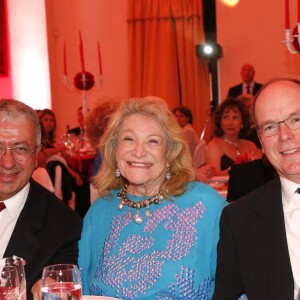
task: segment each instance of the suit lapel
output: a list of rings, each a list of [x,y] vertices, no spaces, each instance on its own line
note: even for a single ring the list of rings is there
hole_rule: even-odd
[[[253,232],[257,239],[257,244],[260,245],[260,250],[264,260],[268,278],[268,283],[274,300],[275,299],[293,299],[293,293],[294,285],[292,272],[290,262],[287,242],[285,228],[281,192],[280,182],[279,178],[277,178],[269,184],[266,185],[266,188],[259,197],[260,198],[256,205],[253,209],[254,217],[252,226]]]
[[[39,199],[35,192],[36,183],[32,181],[30,185],[30,190],[23,209],[21,212],[11,237],[5,252],[4,255],[6,257],[14,255],[24,258],[26,258],[27,263],[33,258],[37,250],[39,249],[40,243],[35,234],[37,230],[43,226],[43,217],[46,211],[45,201],[43,199]]]

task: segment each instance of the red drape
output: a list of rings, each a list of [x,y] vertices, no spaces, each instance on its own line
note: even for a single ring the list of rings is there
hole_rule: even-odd
[[[210,109],[209,80],[208,70],[206,62],[197,58],[196,53],[196,45],[205,42],[202,18],[202,0],[128,0],[129,55],[129,92],[131,97],[137,97],[150,95],[159,96],[167,101],[171,109],[180,104],[186,105],[192,110],[194,118],[194,125],[199,135],[203,127]]]

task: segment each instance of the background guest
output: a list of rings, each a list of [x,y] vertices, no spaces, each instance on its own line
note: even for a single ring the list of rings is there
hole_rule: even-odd
[[[257,148],[261,149],[261,144],[258,137],[254,123],[252,116],[252,107],[254,99],[254,96],[250,94],[243,94],[239,96],[238,95],[237,99],[243,101],[249,113],[250,119],[250,128],[248,132],[245,136],[245,139],[254,142],[257,147]]]
[[[262,86],[262,84],[254,81],[255,71],[254,67],[250,64],[244,64],[241,69],[240,74],[242,79],[242,83],[241,83],[230,88],[229,88],[227,97],[236,97],[242,94],[250,94],[255,95],[259,90]]]
[[[68,166],[66,161],[64,157],[66,155],[64,145],[61,143],[57,143],[56,138],[56,119],[55,115],[53,111],[49,109],[43,109],[38,114],[40,121],[41,125],[42,137],[42,147],[41,152],[43,155],[43,159],[45,159],[46,165],[50,161],[57,160],[61,161],[66,167],[68,171],[75,180],[76,185],[80,186],[83,182],[81,176],[74,170]],[[58,156],[55,154],[60,154]]]
[[[193,123],[193,116],[191,111],[188,107],[184,106],[179,106],[173,109],[173,111],[177,119],[179,124],[183,129],[184,136],[185,140],[187,143],[192,157],[193,157],[195,149],[199,141],[199,139],[195,130],[192,125]]]
[[[243,102],[240,101],[233,98],[228,98],[219,105],[213,114],[214,130],[214,137],[208,144],[206,150],[206,163],[210,164],[214,166],[216,175],[227,175],[230,168],[234,163],[239,161],[241,162],[261,158],[262,154],[253,142],[242,139],[247,133],[250,127],[250,123],[249,114]]]
[[[98,147],[99,141],[105,129],[106,129],[107,123],[110,117],[115,111],[118,105],[118,100],[111,99],[102,102],[95,106],[92,110],[87,117],[86,124],[86,132],[87,136],[94,147],[96,149],[97,153],[93,166],[93,170],[92,175],[95,176],[101,165],[102,160],[99,150],[98,152]]]
[[[107,123],[110,117],[115,111],[118,105],[118,100],[111,99],[102,102],[95,106],[88,116],[86,122],[86,132],[87,136],[97,152],[93,164],[92,176],[96,175],[101,165],[102,161],[101,155],[98,148],[99,141],[103,133],[107,126]],[[93,181],[90,184],[90,202],[92,203],[95,199],[99,197],[97,190],[93,187]]]
[[[218,262],[216,280],[216,287],[213,300],[235,299],[245,293],[249,299],[272,299],[276,300],[289,299],[299,299],[300,277],[300,223],[300,198],[299,194],[300,176],[300,100],[300,80],[276,78],[266,83],[257,95],[253,107],[254,119],[262,145],[263,150],[271,164],[275,167],[279,176],[273,180],[259,188],[225,208],[221,218],[221,224],[220,241],[218,245]]]
[[[83,112],[83,108],[81,105],[77,110],[77,118],[78,126],[67,130],[68,135],[69,134],[73,134],[77,136],[82,135],[84,134],[85,130],[85,117]]]
[[[31,179],[32,174],[36,166],[38,152],[41,146],[41,138],[40,123],[34,110],[19,101],[2,99],[0,103],[0,202],[4,209],[0,211],[0,258],[16,255],[26,260],[25,270],[27,289],[27,300],[34,299],[30,289],[33,289],[37,298],[40,292],[40,280],[43,268],[48,265],[59,263],[69,263],[76,264],[78,255],[78,241],[81,231],[81,221],[78,215],[69,208],[52,193]]]
[[[49,109],[45,109],[39,112],[39,117],[42,130],[42,146],[41,153],[45,156],[46,166],[54,185],[55,179],[55,168],[59,165],[62,169],[62,199],[68,204],[73,198],[73,191],[75,194],[75,209],[83,218],[90,205],[90,196],[89,183],[77,172],[68,165],[67,160],[67,153],[62,143],[56,143],[56,118],[54,112]]]
[[[215,191],[205,184],[193,181],[195,176],[187,146],[182,137],[182,130],[179,126],[176,119],[163,100],[153,97],[139,99],[130,99],[121,103],[116,113],[110,118],[108,126],[101,139],[101,153],[103,160],[101,168],[95,179],[95,184],[100,196],[92,205],[84,220],[84,228],[81,236],[79,265],[82,270],[83,288],[84,294],[113,296],[122,299],[154,299],[158,298],[179,299],[183,297],[183,292],[191,299],[210,299],[214,288],[215,253],[219,232],[219,216],[226,203]]]

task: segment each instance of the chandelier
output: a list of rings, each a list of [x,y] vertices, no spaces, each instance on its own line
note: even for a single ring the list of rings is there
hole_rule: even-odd
[[[285,35],[285,40],[282,42],[286,44],[286,46],[290,53],[295,54],[300,53],[300,34],[299,36],[300,30],[300,4],[298,0],[298,22],[294,28],[292,30],[290,27],[289,3],[289,0],[285,0],[285,31],[284,29]]]

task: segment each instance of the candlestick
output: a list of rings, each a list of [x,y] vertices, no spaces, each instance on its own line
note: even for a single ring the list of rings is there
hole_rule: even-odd
[[[98,54],[99,68],[99,72],[101,76],[102,74],[102,64],[101,57],[100,46],[99,41],[97,41],[98,49]]]
[[[64,76],[67,76],[67,65],[66,50],[66,45],[64,42],[63,54],[63,58],[64,72]]]
[[[289,0],[285,0],[285,27],[286,29],[290,29],[290,23],[289,8]]]
[[[79,46],[80,54],[80,58],[82,71],[84,74],[85,70],[84,57],[83,45],[83,42],[81,37],[81,33],[79,30],[79,38],[80,42]]]

